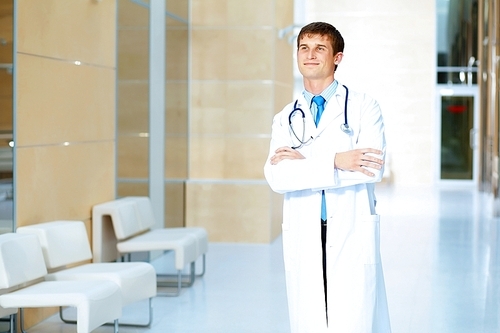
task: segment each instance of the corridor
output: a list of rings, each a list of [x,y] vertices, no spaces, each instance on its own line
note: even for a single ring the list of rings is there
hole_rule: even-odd
[[[474,191],[461,189],[405,188],[396,189],[381,186],[377,189],[378,211],[381,216],[381,248],[393,333],[454,333],[499,332],[499,291],[498,272],[500,267],[498,238],[499,232],[498,219],[488,218],[487,197]],[[184,289],[179,297],[157,297],[153,300],[154,320],[150,329],[121,327],[119,332],[189,333],[289,333],[280,237],[269,245],[211,243],[207,258],[207,274],[188,289]],[[62,324],[56,315],[30,329],[27,333],[56,332],[75,332],[75,326]],[[122,322],[147,320],[146,303],[138,303],[126,309]],[[100,327],[95,333],[113,332],[112,327]],[[161,259],[154,263],[160,268]]]

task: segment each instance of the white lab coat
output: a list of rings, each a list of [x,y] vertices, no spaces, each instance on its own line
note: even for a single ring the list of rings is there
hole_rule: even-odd
[[[289,116],[294,103],[288,105],[274,117],[269,155],[264,168],[266,180],[275,192],[284,193],[282,236],[291,332],[296,333],[391,333],[379,247],[379,217],[375,212],[374,183],[381,180],[384,170],[372,170],[376,177],[369,177],[361,173],[334,169],[334,158],[336,153],[359,148],[377,148],[385,152],[384,126],[378,102],[363,94],[349,91],[348,112],[348,122],[353,131],[349,136],[339,128],[344,121],[344,104],[346,93],[344,88],[340,83],[335,94],[328,103],[317,128],[304,98],[300,96],[298,103],[305,114],[306,137],[314,137],[307,145],[298,149],[306,159],[284,160],[273,166],[269,160],[277,148],[284,146],[296,146],[300,143],[294,138],[289,129]],[[320,225],[321,205],[321,192],[324,188],[326,197],[328,222],[327,233],[327,281],[328,325],[326,319],[323,281]],[[292,119],[297,136],[302,137],[302,117],[299,111]]]

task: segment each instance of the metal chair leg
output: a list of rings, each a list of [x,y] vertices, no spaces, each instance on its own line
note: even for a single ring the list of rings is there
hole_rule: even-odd
[[[202,261],[202,272],[200,274],[196,274],[197,277],[201,277],[205,274],[206,270],[206,254],[203,254]]]
[[[12,314],[10,317],[10,333],[14,333],[16,328],[16,314]]]
[[[152,298],[149,298],[148,303],[148,308],[149,312],[148,317],[148,322],[145,324],[122,323],[119,323],[120,326],[131,327],[141,327],[150,328],[151,325],[153,320]],[[61,320],[65,323],[72,324],[76,324],[76,320],[70,320],[63,318],[63,308],[59,306],[59,315]],[[115,325],[115,323],[107,323],[103,325],[109,326],[114,325]]]
[[[9,326],[8,331],[4,331],[0,332],[1,333],[15,333],[16,315],[17,314],[12,314],[8,316],[8,319],[1,318],[0,321],[3,322],[8,322],[9,324]]]
[[[176,291],[172,293],[166,292],[161,293],[157,293],[157,296],[161,296],[174,297],[179,296],[182,286],[182,271],[180,270],[178,270],[177,279],[177,286]],[[163,287],[170,286],[170,285],[164,282],[157,282],[157,286]]]
[[[189,287],[193,285],[196,276],[195,273],[195,262],[191,262],[193,263],[190,263],[190,269],[189,274],[185,275],[181,275],[182,271],[178,270],[176,274],[157,274],[157,277],[162,278],[169,279],[177,279],[174,281],[158,281],[157,284],[160,287],[173,287],[178,284],[179,278],[180,275],[181,285],[183,287]]]
[[[19,321],[20,319],[20,329],[22,333],[26,333],[25,329],[24,328],[24,309],[22,308],[19,309],[20,316]]]
[[[176,271],[178,272],[176,276],[177,277],[175,282],[162,281],[158,281],[157,284],[158,287],[172,287],[177,286],[176,292],[170,293],[166,292],[156,294],[159,296],[178,296],[180,293],[182,287],[190,287],[194,284],[195,278],[195,262],[190,263],[190,271],[189,275],[183,275],[181,270]],[[174,276],[170,274],[159,274],[156,276],[164,278],[173,278]],[[183,278],[187,278],[189,279],[187,281],[183,281]]]

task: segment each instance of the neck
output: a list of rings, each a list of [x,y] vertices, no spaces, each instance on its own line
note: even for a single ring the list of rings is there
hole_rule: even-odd
[[[318,95],[326,89],[334,80],[333,76],[327,79],[317,80],[315,80],[304,78],[303,81],[305,90],[315,95]]]

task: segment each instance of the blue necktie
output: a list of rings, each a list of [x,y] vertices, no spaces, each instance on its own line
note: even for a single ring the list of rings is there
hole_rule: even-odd
[[[316,96],[314,96],[312,100],[317,106],[317,111],[315,119],[315,123],[317,127],[324,110],[324,107],[325,99],[320,95]],[[327,219],[326,208],[326,203],[324,190],[323,189],[322,194],[321,219],[324,221],[328,220]]]
[[[317,127],[321,117],[324,110],[324,107],[325,99],[320,95],[316,96],[314,96],[312,100],[317,106],[317,111],[315,119],[315,123]]]

